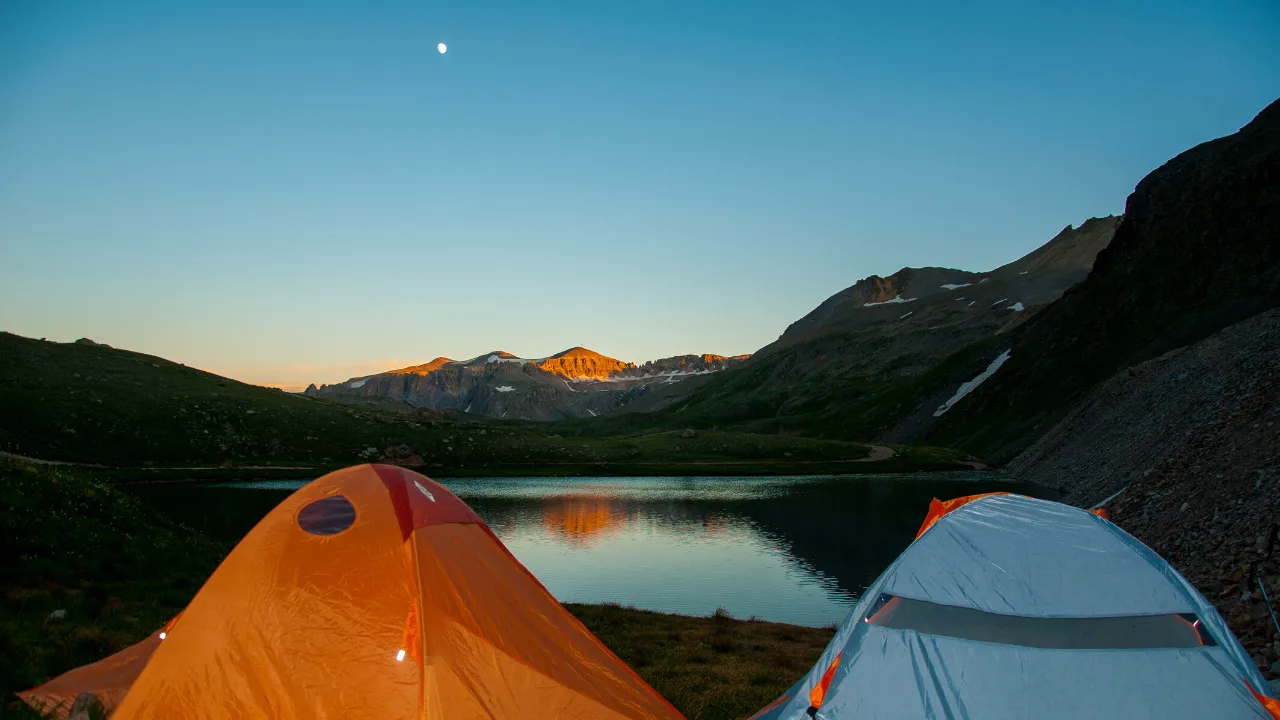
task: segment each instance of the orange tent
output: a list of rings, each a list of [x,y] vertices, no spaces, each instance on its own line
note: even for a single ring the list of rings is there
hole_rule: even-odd
[[[21,695],[30,705],[61,705],[63,715],[78,691],[93,691],[115,708],[114,719],[332,718],[382,720],[393,718],[681,718],[679,713],[602,644],[544,589],[461,500],[428,478],[392,465],[363,465],[329,474],[300,489],[265,517],[228,556],[161,640],[159,634],[102,662],[79,668]]]

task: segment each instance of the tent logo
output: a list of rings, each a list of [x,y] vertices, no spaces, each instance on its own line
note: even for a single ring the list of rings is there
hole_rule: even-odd
[[[431,492],[419,482],[415,480],[413,482],[417,489],[430,500],[435,503],[435,499]]]

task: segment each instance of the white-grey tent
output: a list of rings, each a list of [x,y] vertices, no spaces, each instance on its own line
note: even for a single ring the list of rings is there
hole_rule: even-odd
[[[1011,719],[1272,719],[1259,693],[1270,693],[1267,684],[1213,606],[1158,554],[1102,517],[1062,504],[1005,493],[935,504],[920,536],[865,592],[813,669],[783,696],[755,716],[760,720]]]

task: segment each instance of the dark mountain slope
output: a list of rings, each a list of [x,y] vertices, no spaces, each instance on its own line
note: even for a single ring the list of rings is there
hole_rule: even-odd
[[[1017,332],[1009,362],[947,415],[929,437],[961,446],[993,462],[1004,462],[1039,437],[1090,389],[1118,370],[1205,337],[1233,323],[1280,305],[1280,105],[1277,101],[1236,134],[1202,144],[1178,156],[1143,179],[1128,200],[1125,215],[1109,246],[1099,254],[1090,276]]]
[[[843,439],[891,438],[895,442],[914,434],[899,427],[928,399],[973,376],[970,367],[988,362],[987,355],[1010,340],[1007,332],[1038,312],[1086,275],[1095,255],[1110,239],[1118,218],[1092,218],[1076,228],[1070,226],[1030,254],[992,271],[979,273],[943,268],[905,268],[887,277],[871,276],[829,298],[741,366],[712,376],[684,397],[671,399],[669,410],[600,419],[598,428],[574,428],[575,432],[607,433],[649,427],[732,427],[758,432],[797,433]],[[642,401],[635,409],[653,410]]]

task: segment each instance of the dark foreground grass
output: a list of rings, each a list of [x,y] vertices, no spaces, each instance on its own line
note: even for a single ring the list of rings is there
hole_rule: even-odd
[[[183,608],[223,557],[226,549],[196,532],[160,515],[139,500],[100,481],[83,477],[66,467],[34,466],[0,457],[0,677],[0,717],[36,717],[12,695],[74,667],[95,661],[144,638]]]
[[[691,720],[725,720],[748,717],[774,700],[810,669],[834,634],[834,628],[811,628],[752,620],[737,620],[720,611],[710,617],[694,617],[652,612],[613,605],[570,605],[566,606],[608,647],[638,672],[640,676]]]
[[[41,683],[69,669],[101,659],[146,637],[183,609],[230,548],[172,520],[102,479],[80,475],[82,468],[30,464],[0,456],[0,656],[0,718],[37,718],[13,693]],[[568,608],[609,647],[690,718],[707,719],[747,717],[788,688],[813,664],[833,631],[735,619],[726,616],[690,617],[649,612],[615,606],[572,605]]]

